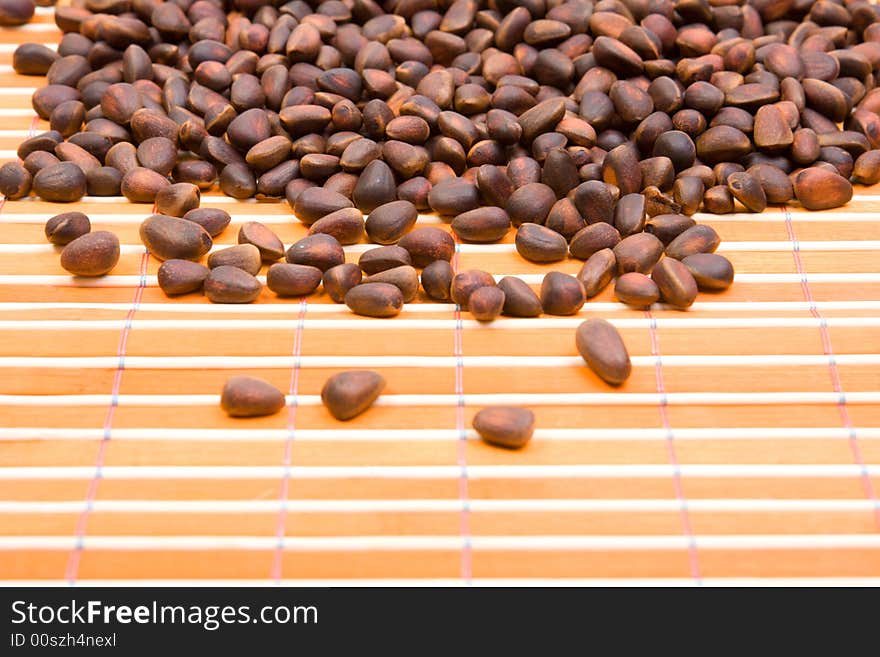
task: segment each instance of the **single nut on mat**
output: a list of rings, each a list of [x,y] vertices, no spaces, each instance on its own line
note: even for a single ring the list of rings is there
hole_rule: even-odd
[[[286,402],[284,394],[267,381],[258,378],[245,376],[237,376],[229,379],[224,386],[221,396],[220,406],[230,417],[256,417],[272,415],[284,408]]]
[[[6,162],[0,169],[0,194],[10,200],[15,200],[27,196],[30,192],[32,185],[33,179],[30,172],[21,164],[17,162]]]
[[[713,253],[698,253],[684,258],[681,262],[687,267],[701,291],[718,291],[727,289],[732,283],[734,279],[734,267],[726,257]]]
[[[620,334],[614,326],[605,320],[597,318],[593,318],[581,323],[576,332],[576,347],[581,356],[592,371],[603,380],[611,385],[617,386],[623,384],[631,374],[631,361],[626,347]]]
[[[53,63],[61,57],[58,53],[44,45],[36,43],[25,43],[18,46],[13,54],[13,58],[12,65],[15,72],[21,75],[45,75]]]
[[[353,263],[345,263],[332,267],[323,273],[322,281],[324,290],[331,298],[335,303],[344,303],[345,296],[349,290],[359,285],[362,281],[363,273],[360,267]]]
[[[531,440],[535,429],[535,416],[531,410],[519,407],[503,406],[492,406],[481,409],[473,418],[473,427],[485,442],[497,446],[512,449],[522,448]]]
[[[692,305],[698,293],[698,287],[695,279],[688,268],[680,261],[670,258],[662,258],[652,270],[651,278],[656,283],[663,301],[675,307],[686,308]]]
[[[211,237],[215,237],[221,233],[227,227],[231,221],[231,216],[224,210],[217,208],[198,208],[188,211],[183,217],[183,219],[197,224],[207,231]]]
[[[139,231],[141,241],[154,256],[161,260],[176,259],[197,260],[209,251],[213,244],[211,237],[200,225],[185,219],[156,214],[149,217],[141,224]]]
[[[250,303],[258,298],[262,290],[262,285],[259,280],[247,272],[236,267],[226,266],[220,266],[211,270],[204,282],[204,289],[206,297],[213,303]]]
[[[542,281],[540,298],[543,310],[546,314],[565,316],[576,314],[583,306],[586,299],[583,286],[577,278],[560,272],[548,272]]]
[[[222,249],[213,252],[209,255],[207,263],[210,269],[214,269],[220,266],[229,266],[236,267],[254,276],[259,273],[262,265],[262,261],[259,250],[251,244],[239,244]]]
[[[794,189],[797,199],[803,207],[809,210],[823,210],[837,207],[847,204],[852,197],[853,191],[851,183],[845,178],[831,171],[815,166],[800,171],[794,178]]]
[[[188,211],[199,208],[200,198],[200,190],[196,185],[186,182],[182,182],[169,185],[159,190],[155,199],[156,213],[177,217],[184,217]]]
[[[16,26],[26,24],[33,17],[35,10],[35,3],[31,0],[0,0],[0,26]]]
[[[616,258],[612,249],[606,248],[595,252],[589,257],[576,276],[583,286],[586,299],[592,298],[604,290],[614,277],[617,269]]]
[[[639,308],[646,308],[660,299],[660,292],[656,283],[648,276],[639,272],[628,272],[618,277],[615,283],[614,292],[617,299],[622,303]]]
[[[263,224],[258,222],[247,222],[241,225],[238,235],[237,240],[239,244],[250,244],[254,246],[259,250],[261,257],[264,262],[274,262],[284,257],[284,247],[282,242],[272,230]]]
[[[541,300],[531,287],[520,278],[507,276],[498,281],[497,286],[504,294],[504,302],[502,314],[515,317],[538,317],[542,312]]]
[[[341,421],[347,421],[363,413],[373,404],[383,391],[386,385],[384,378],[376,372],[366,370],[343,371],[330,377],[325,383],[321,392],[322,402],[334,418]]]
[[[50,243],[60,246],[66,245],[77,238],[90,232],[91,226],[88,216],[80,212],[70,212],[58,214],[52,217],[48,220],[45,226],[45,233],[47,238]]]
[[[115,267],[120,257],[120,244],[116,235],[107,231],[97,231],[85,234],[75,239],[66,245],[62,251],[60,261],[61,266],[70,273],[79,276],[92,277],[105,275]]]
[[[266,283],[268,288],[280,296],[306,296],[314,292],[321,283],[323,274],[321,270],[314,266],[285,263],[275,263],[270,266],[267,273]]]
[[[404,304],[403,295],[397,286],[387,283],[363,283],[353,288],[346,293],[344,300],[346,305],[356,314],[365,316],[382,318],[395,316],[399,314]]]
[[[163,262],[158,269],[157,276],[159,286],[166,295],[171,296],[185,294],[202,290],[204,282],[211,270],[202,264],[187,260],[171,259]]]
[[[499,316],[503,309],[505,301],[505,294],[498,286],[489,286],[479,288],[470,294],[468,306],[475,319],[482,322],[488,322],[493,320]]]
[[[364,279],[363,283],[389,283],[400,289],[404,302],[408,303],[414,300],[418,293],[419,287],[419,276],[417,270],[413,267],[409,265],[404,265],[373,274]]]

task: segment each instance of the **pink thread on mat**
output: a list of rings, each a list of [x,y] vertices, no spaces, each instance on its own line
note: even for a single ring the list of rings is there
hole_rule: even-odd
[[[103,426],[103,435],[96,454],[94,474],[89,483],[85,500],[85,507],[78,518],[74,531],[75,544],[69,555],[64,578],[72,585],[76,583],[90,515],[96,500],[106,456],[107,448],[111,438],[113,422],[118,401],[125,364],[127,344],[134,316],[140,305],[146,285],[147,266],[149,261],[149,253],[145,250],[141,258],[139,273],[139,282],[134,294],[131,306],[125,318],[117,349],[118,362],[113,378],[110,404],[105,415]]]
[[[696,540],[690,520],[688,505],[683,486],[680,464],[675,445],[675,438],[668,412],[668,405],[662,366],[662,359],[656,319],[649,309],[644,313],[649,322],[649,331],[652,355],[655,359],[655,372],[656,388],[660,397],[659,410],[662,425],[666,435],[665,439],[668,459],[673,468],[673,485],[676,499],[679,504],[682,529],[688,543],[688,556],[691,575],[697,585],[702,585],[702,576]]]
[[[302,339],[305,318],[307,311],[307,300],[304,296],[300,301],[298,321],[294,337],[293,351],[294,361],[291,373],[288,392],[290,399],[288,406],[287,423],[287,437],[285,441],[283,459],[283,472],[279,497],[280,507],[276,527],[276,547],[274,551],[271,569],[271,578],[277,586],[281,584],[283,572],[283,559],[286,531],[286,520],[288,508],[288,497],[293,444],[295,437],[298,400],[299,375],[301,368],[302,346]]]
[[[843,387],[826,320],[819,310],[814,298],[809,284],[808,277],[800,252],[800,246],[794,229],[793,222],[789,208],[786,204],[783,209],[788,237],[792,245],[792,252],[804,299],[808,304],[810,313],[819,323],[820,335],[824,354],[828,359],[829,373],[833,390],[838,399],[836,404],[841,421],[848,435],[849,447],[854,461],[860,472],[860,480],[865,496],[872,504],[875,523],[880,530],[880,503],[860,448],[857,431],[853,423],[848,409],[845,392]]]
[[[463,342],[463,326],[460,305],[456,304],[454,314],[455,319],[454,340],[454,355],[456,360],[455,377],[455,394],[457,395],[456,424],[458,436],[457,445],[457,463],[460,469],[458,484],[458,491],[461,504],[460,533],[462,540],[461,567],[461,577],[469,587],[472,583],[472,548],[470,518],[469,485],[467,466],[467,434],[465,418]],[[453,232],[455,240],[455,249],[451,263],[454,273],[458,272],[460,246],[457,237]]]

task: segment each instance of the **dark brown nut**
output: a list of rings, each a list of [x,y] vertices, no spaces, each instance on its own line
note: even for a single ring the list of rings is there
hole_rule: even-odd
[[[460,214],[451,222],[451,228],[461,240],[469,242],[476,242],[480,243],[495,242],[503,238],[511,227],[511,223],[507,214],[503,209],[498,207],[487,206]]]
[[[221,171],[219,179],[219,183],[221,191],[228,196],[239,199],[244,199],[253,196],[257,190],[257,184],[255,179],[253,173],[247,165],[243,163],[233,163],[224,167]]]
[[[392,317],[399,314],[404,304],[402,292],[395,286],[387,283],[362,283],[347,292],[344,299],[345,303],[355,314],[372,317]]]
[[[0,169],[0,192],[6,199],[15,200],[27,196],[30,192],[33,180],[31,174],[21,163],[15,162],[6,162]]]
[[[531,157],[523,156],[519,156],[510,160],[507,167],[507,174],[513,184],[514,188],[517,189],[531,183],[536,183],[540,181],[541,168],[539,163]]]
[[[328,234],[344,245],[354,244],[360,241],[364,234],[364,221],[361,212],[356,208],[343,208],[327,215],[310,226],[309,235],[320,234]]]
[[[715,253],[699,253],[688,256],[681,261],[687,268],[695,280],[699,289],[703,291],[718,291],[727,289],[732,283],[734,278],[734,268],[728,259]]]
[[[614,246],[613,251],[616,259],[619,274],[624,274],[630,272],[636,272],[648,274],[663,254],[663,243],[654,235],[647,232],[626,237]]]
[[[393,244],[399,241],[415,224],[418,217],[418,211],[413,203],[403,200],[386,203],[374,209],[366,219],[365,230],[371,241],[380,244]]]
[[[291,142],[289,138],[281,135],[276,135],[257,143],[250,148],[245,156],[246,162],[257,170],[262,171],[268,170],[286,160],[290,153],[291,149]]]
[[[50,84],[39,88],[33,93],[31,102],[34,110],[41,119],[49,120],[52,112],[57,106],[64,102],[80,99],[80,94],[78,90],[64,85]]]
[[[753,132],[753,136],[756,147],[764,151],[772,153],[785,150],[792,144],[793,136],[792,130],[779,108],[774,105],[766,105],[759,108],[755,116]]]
[[[486,122],[487,132],[489,137],[500,143],[507,145],[512,145],[518,143],[522,134],[522,129],[516,117],[513,113],[500,109],[492,109],[487,113]]]
[[[555,192],[545,184],[536,182],[527,184],[515,190],[508,200],[505,208],[512,224],[517,227],[526,223],[543,224],[549,212],[557,200]]]
[[[343,303],[347,292],[362,282],[362,271],[360,267],[353,263],[346,263],[329,268],[323,275],[322,281],[324,290],[331,298],[335,303]]]
[[[432,299],[438,301],[451,301],[451,286],[454,272],[450,263],[444,260],[438,260],[431,263],[423,269],[421,277],[421,282],[427,296]]]
[[[628,352],[620,334],[614,326],[605,320],[597,318],[591,318],[580,325],[576,332],[576,348],[590,369],[605,382],[611,385],[618,386],[624,383],[630,376],[632,367]]]
[[[614,217],[614,226],[622,237],[637,233],[642,232],[644,228],[646,219],[646,204],[645,197],[641,194],[627,194],[620,198],[615,208]],[[609,244],[608,247],[614,246]]]
[[[614,294],[621,303],[640,308],[646,308],[657,301],[660,296],[659,288],[653,280],[646,275],[638,272],[629,272],[618,277],[615,283]]]
[[[652,272],[651,277],[659,289],[661,298],[668,304],[680,308],[685,308],[692,305],[698,293],[697,283],[687,267],[679,261],[669,258],[664,258],[657,263]]]
[[[809,210],[823,210],[843,206],[851,200],[853,193],[853,189],[850,182],[836,173],[819,167],[810,167],[798,173],[794,178],[794,189],[797,199],[803,207]]]
[[[41,170],[33,177],[32,190],[44,200],[52,202],[73,202],[79,200],[87,192],[87,182],[85,173],[76,164],[69,162],[62,162]]]
[[[545,226],[550,229],[560,234],[567,239],[571,238],[580,230],[586,226],[586,222],[577,210],[572,200],[568,198],[564,198],[557,201],[550,210],[545,221]]]
[[[345,255],[341,244],[335,238],[330,235],[319,233],[305,237],[295,243],[287,250],[285,258],[287,262],[294,264],[310,265],[318,268],[323,272],[335,266],[345,262]]]
[[[348,145],[340,155],[340,165],[343,170],[356,173],[362,171],[368,164],[381,156],[382,152],[382,148],[373,140],[366,138],[359,138]]]
[[[285,263],[275,263],[270,266],[267,272],[266,284],[269,289],[280,296],[306,296],[313,293],[321,283],[323,275],[321,270],[313,266]]]
[[[24,167],[32,176],[42,169],[59,163],[60,161],[54,154],[46,151],[34,151],[27,156],[22,163]]]
[[[554,190],[557,199],[564,197],[580,183],[578,169],[568,151],[556,148],[550,151],[546,156],[542,170],[542,182]]]
[[[425,211],[431,210],[428,200],[432,185],[425,177],[419,176],[403,182],[398,186],[396,194],[399,199],[411,202],[418,210]]]
[[[702,161],[709,164],[735,161],[752,151],[751,142],[745,134],[735,128],[728,126],[720,125],[708,129],[699,136],[696,141],[697,154]]]
[[[211,270],[201,264],[186,260],[172,259],[163,262],[158,269],[157,276],[159,286],[166,295],[171,296],[185,294],[202,290],[204,282]]]
[[[220,266],[229,266],[236,267],[245,271],[254,276],[258,274],[261,268],[262,262],[259,250],[254,246],[250,244],[239,244],[221,250],[215,251],[209,255],[207,263],[209,268],[213,269]]]
[[[504,293],[504,299],[502,313],[509,316],[518,317],[538,317],[543,311],[540,299],[530,286],[519,278],[507,276],[503,278],[497,283],[497,287]]]
[[[341,372],[332,376],[327,380],[322,388],[321,395],[322,402],[334,418],[341,421],[346,421],[354,418],[366,411],[380,396],[386,385],[384,378],[378,373],[371,371],[359,371],[355,370]]]
[[[205,295],[212,303],[251,303],[259,297],[262,290],[262,284],[255,277],[243,270],[236,267],[226,266],[220,266],[211,270],[204,282],[204,289]]]
[[[77,276],[91,277],[102,276],[110,272],[117,265],[120,255],[120,246],[119,241],[115,234],[107,231],[96,231],[81,236],[68,243],[61,252],[60,264],[67,271]]]
[[[183,217],[183,219],[197,224],[207,231],[211,237],[216,237],[228,226],[231,221],[231,216],[223,210],[218,208],[197,208],[188,211]]]
[[[440,215],[453,216],[478,208],[480,204],[479,193],[474,182],[463,178],[451,178],[434,183],[428,197],[430,207]]]
[[[721,240],[716,231],[709,226],[701,224],[697,224],[683,232],[668,245],[665,250],[666,256],[678,260],[697,253],[713,253],[720,244]]]
[[[488,286],[479,288],[472,293],[469,298],[469,309],[476,320],[483,322],[489,322],[495,320],[501,313],[505,303],[505,294],[502,289],[496,286]]]
[[[644,66],[641,58],[634,50],[617,39],[606,35],[596,37],[594,42],[592,52],[598,65],[606,68],[623,77],[634,77],[642,74]]]
[[[676,203],[680,206],[682,214],[689,216],[693,215],[699,210],[702,200],[704,192],[704,186],[702,180],[695,176],[684,176],[677,179],[673,185],[673,197]]]
[[[82,102],[75,100],[64,102],[55,107],[50,116],[50,126],[52,130],[56,130],[65,137],[70,137],[79,131],[84,121],[86,109]]]
[[[523,258],[532,262],[542,263],[557,262],[565,259],[568,251],[568,246],[563,236],[541,225],[530,223],[523,223],[516,232],[515,242],[516,250]]]
[[[509,449],[519,449],[525,446],[531,439],[534,433],[535,425],[535,417],[531,410],[518,407],[502,406],[492,406],[481,409],[474,417],[473,426],[483,441],[493,445]]]
[[[316,105],[303,105],[286,106],[280,110],[279,115],[281,122],[292,137],[294,138],[313,133],[320,133],[329,124],[332,117],[329,109]]]
[[[210,235],[200,225],[184,219],[162,215],[152,215],[141,224],[139,232],[141,240],[153,256],[161,260],[174,259],[197,260],[209,251],[213,243]]]
[[[142,107],[141,99],[137,89],[130,84],[121,82],[110,85],[105,91],[100,102],[101,111],[104,117],[120,125],[125,125],[129,123],[134,113]]]
[[[463,308],[467,308],[470,296],[475,290],[484,287],[490,287],[495,285],[495,281],[493,276],[487,272],[479,270],[467,270],[458,273],[453,277],[450,288],[451,300]]]
[[[588,225],[602,222],[613,225],[613,213],[616,200],[609,187],[606,183],[595,180],[590,180],[579,185],[574,192],[574,203],[577,209]]]
[[[134,113],[131,118],[131,126],[132,134],[139,143],[150,138],[159,137],[166,138],[176,144],[181,130],[180,126],[174,120],[157,110],[148,108],[142,108]]]
[[[89,195],[96,196],[119,196],[121,192],[121,183],[123,176],[121,172],[111,167],[99,167],[99,168],[88,171],[86,175],[87,181],[87,191]]]
[[[602,222],[598,222],[587,226],[579,231],[572,239],[569,248],[572,257],[585,261],[598,251],[614,247],[622,239],[618,230],[609,224]]]
[[[767,199],[763,188],[760,182],[757,178],[746,172],[734,172],[729,175],[727,179],[727,186],[733,196],[745,206],[750,212],[761,212],[767,207]]]
[[[612,184],[619,188],[621,195],[640,192],[642,188],[642,175],[636,148],[631,143],[624,143],[612,149],[605,157],[603,165],[603,180],[607,183]]]
[[[704,194],[703,205],[706,212],[717,214],[725,214],[732,213],[735,208],[733,196],[728,188],[722,184],[708,188]]]
[[[272,415],[280,411],[286,405],[285,395],[271,384],[261,379],[243,376],[237,376],[229,379],[224,386],[221,396],[221,408],[231,417],[256,417]]]
[[[44,45],[35,43],[25,43],[18,46],[13,53],[12,65],[15,72],[21,75],[45,75],[53,63],[61,57],[56,51],[49,48]]]
[[[794,198],[794,192],[791,180],[785,172],[777,167],[770,164],[755,164],[748,169],[748,173],[758,180],[765,194],[768,203],[785,203]]]
[[[365,165],[360,174],[352,195],[353,204],[364,213],[370,213],[383,204],[396,200],[396,182],[391,168],[383,161],[375,159]]]
[[[100,168],[101,164],[99,160],[90,153],[84,149],[71,142],[66,142],[58,145],[55,149],[55,155],[63,162],[71,162],[75,164],[85,173],[95,169]]]
[[[131,170],[124,175],[121,184],[121,192],[130,202],[143,203],[154,203],[157,196],[160,191],[171,184],[166,177],[150,169],[142,167],[138,167]]]
[[[793,135],[793,141],[791,147],[791,153],[792,159],[796,164],[803,165],[807,165],[811,164],[817,160],[819,156],[821,147],[817,135],[812,129],[807,128],[803,128],[795,131]]]
[[[410,254],[407,250],[397,245],[391,245],[374,248],[366,251],[359,258],[358,264],[365,274],[372,274],[402,265],[409,265],[413,264]]]
[[[58,246],[64,246],[81,236],[90,232],[91,226],[89,218],[84,214],[80,212],[69,212],[56,215],[50,218],[45,225],[45,234],[49,242]]]
[[[855,162],[852,177],[853,182],[865,185],[872,185],[880,182],[880,150],[869,150],[859,156]]]
[[[254,246],[258,249],[263,262],[274,262],[284,257],[284,247],[282,242],[272,230],[262,223],[256,222],[247,222],[241,225],[237,238],[238,244],[249,244]],[[184,218],[192,220],[189,215],[192,213],[187,213]]]
[[[811,108],[837,123],[844,121],[852,109],[851,99],[838,88],[826,81],[812,78],[806,78],[801,81],[806,98],[807,106]]]
[[[297,198],[293,206],[294,213],[303,224],[310,225],[325,216],[340,209],[353,207],[352,201],[338,193],[318,187],[312,187],[302,191]]]
[[[182,217],[191,210],[199,207],[200,197],[200,192],[197,186],[190,183],[174,183],[163,188],[157,193],[155,201],[157,213],[171,216]]]
[[[362,282],[367,283],[386,283],[391,284],[398,288],[401,292],[404,302],[408,303],[414,300],[418,293],[419,285],[419,278],[417,270],[413,267],[409,265],[402,265],[369,276]]]
[[[450,234],[439,228],[428,226],[422,226],[414,229],[402,237],[398,245],[409,253],[412,265],[418,268],[423,268],[436,260],[443,260],[450,261],[455,251],[455,242]]]
[[[105,159],[106,164],[117,169],[124,175],[139,167],[135,146],[127,142],[119,142],[111,147],[106,154]]]
[[[583,287],[587,299],[594,297],[604,290],[612,280],[617,270],[616,258],[612,249],[606,248],[595,252],[589,257],[580,270],[577,276]]]
[[[540,295],[542,307],[544,312],[551,315],[560,315],[564,316],[576,314],[582,307],[586,300],[584,289],[578,278],[559,272],[549,272],[543,279]]]
[[[683,214],[666,214],[652,217],[646,222],[646,232],[652,234],[658,238],[664,245],[669,243],[683,232],[696,224],[692,218]]]
[[[522,131],[522,140],[529,145],[538,135],[552,131],[563,117],[565,112],[565,101],[561,98],[550,98],[523,112],[517,119]]]

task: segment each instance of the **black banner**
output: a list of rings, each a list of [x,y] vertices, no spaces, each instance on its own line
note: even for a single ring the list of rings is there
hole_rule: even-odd
[[[401,654],[448,652],[467,655],[478,645],[520,653],[528,646],[537,648],[540,655],[576,652],[612,654],[658,650],[710,654],[738,646],[763,655],[771,642],[780,642],[788,655],[797,643],[816,649],[824,644],[833,654],[875,644],[877,590],[612,589],[404,588],[393,589],[215,588],[183,589],[161,588],[0,588],[0,655],[53,654],[180,654],[204,650],[243,651],[269,654],[269,650],[329,654],[352,650]]]

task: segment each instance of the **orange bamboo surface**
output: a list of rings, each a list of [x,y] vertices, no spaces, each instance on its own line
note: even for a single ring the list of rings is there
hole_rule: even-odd
[[[65,207],[30,199],[0,205],[0,581],[6,583],[416,583],[427,584],[592,583],[596,584],[880,583],[880,231],[878,190],[859,188],[849,206],[818,214],[773,206],[762,215],[697,216],[720,233],[739,280],[723,294],[702,294],[690,311],[627,309],[608,290],[572,318],[509,319],[482,326],[452,306],[418,301],[393,320],[357,318],[325,296],[282,300],[266,290],[254,306],[215,306],[196,294],[168,300],[155,285],[156,261],[145,256],[136,229],[151,208],[121,199],[88,199]],[[114,231],[127,247],[109,278],[80,282],[67,276],[42,234],[46,218],[75,208],[89,214],[94,228]],[[10,43],[59,41],[49,13],[43,10],[26,30],[0,30],[0,160],[9,160],[27,133],[48,129],[30,110],[30,90],[45,81],[12,73]],[[632,378],[612,391],[583,366],[574,347],[574,327],[590,315],[617,323],[635,361]],[[379,405],[349,423],[335,422],[316,399],[328,375],[357,366],[379,370],[389,382]],[[528,448],[514,453],[481,444],[469,429],[474,412],[492,403],[518,403],[534,408],[539,430]],[[252,420],[229,420],[217,406],[225,378],[240,373],[262,376],[290,394],[289,408],[276,416]],[[235,202],[214,192],[203,196],[202,207],[221,204],[234,218],[216,245],[233,244],[241,222],[264,219],[288,245],[306,233],[285,203]],[[508,239],[498,247],[462,246],[456,266],[522,276],[536,287],[547,268],[520,260]],[[575,273],[581,263],[570,261],[551,267]]]

